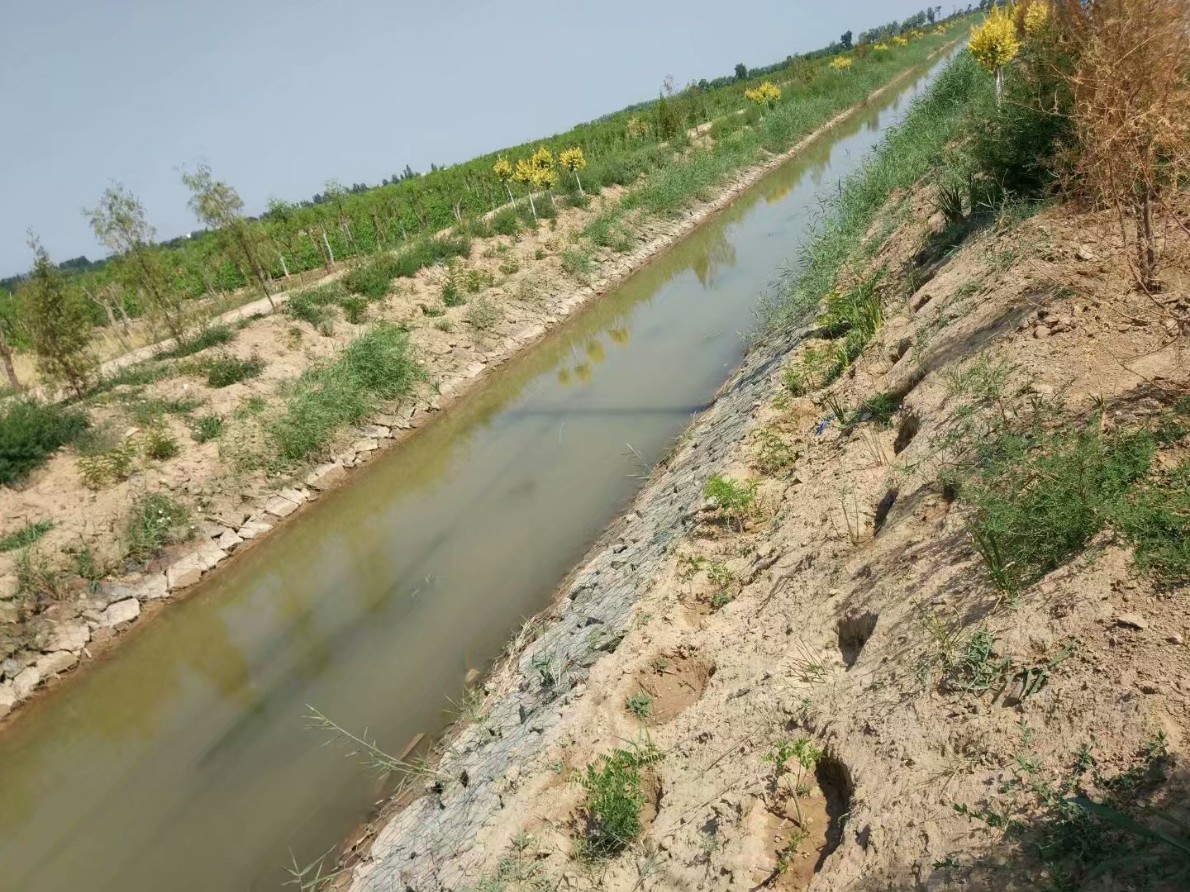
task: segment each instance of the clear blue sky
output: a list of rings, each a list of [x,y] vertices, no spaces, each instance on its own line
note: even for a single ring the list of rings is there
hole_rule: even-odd
[[[409,164],[419,171],[554,132],[655,95],[667,74],[679,84],[730,73],[737,62],[758,66],[828,44],[846,30],[859,31],[924,9],[924,0],[755,0],[749,3],[697,0],[598,0],[586,3],[516,0],[339,0],[0,0],[0,135],[0,277],[29,267],[26,228],[39,233],[55,261],[84,254],[103,257],[81,214],[113,179],[139,194],[162,238],[169,238],[195,227],[176,168],[202,159],[240,191],[251,213],[262,211],[269,196],[295,200],[311,197],[329,179],[373,184]]]

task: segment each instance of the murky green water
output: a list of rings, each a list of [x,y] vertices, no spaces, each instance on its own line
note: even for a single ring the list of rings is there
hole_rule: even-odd
[[[884,102],[858,114],[741,197],[727,210],[526,355],[501,369],[486,387],[255,549],[129,639],[115,656],[49,695],[0,740],[0,889],[34,892],[222,892],[281,889],[291,850],[303,864],[335,845],[368,815],[384,787],[305,720],[309,704],[396,753],[416,734],[440,731],[449,697],[459,696],[466,671],[485,667],[527,616],[540,610],[563,577],[639,487],[643,476],[740,361],[758,300],[808,230],[822,191],[851,171],[925,84],[924,74]]]

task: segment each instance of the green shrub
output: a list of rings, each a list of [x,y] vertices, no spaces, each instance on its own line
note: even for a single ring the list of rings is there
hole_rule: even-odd
[[[197,417],[192,424],[192,439],[197,443],[201,444],[217,438],[223,433],[224,423],[220,417],[211,415]]]
[[[585,857],[596,859],[612,857],[625,849],[642,832],[641,812],[647,801],[641,770],[663,759],[663,755],[649,742],[630,749],[617,749],[587,765],[579,781],[585,795],[583,806],[585,831],[580,843]]]
[[[709,479],[705,486],[704,493],[714,509],[718,511],[727,521],[738,528],[742,526],[755,510],[755,502],[758,485],[757,481],[736,482],[717,473]]]
[[[471,326],[478,331],[486,331],[491,329],[504,317],[500,306],[488,298],[482,296],[474,299],[467,308],[466,319]]]
[[[285,305],[285,312],[295,319],[306,322],[316,329],[320,329],[328,323],[333,321],[334,315],[333,307],[346,295],[340,284],[334,283],[320,288],[301,291],[291,296]]]
[[[467,301],[460,287],[455,274],[452,269],[443,284],[442,289],[442,302],[447,307],[453,307],[462,305]]]
[[[490,222],[490,227],[494,233],[506,236],[514,236],[519,232],[522,226],[518,210],[513,208],[505,208],[492,215]]]
[[[368,302],[365,298],[358,296],[344,298],[340,304],[344,311],[347,321],[354,325],[358,325],[366,323]]]
[[[1175,469],[1164,471],[1145,481],[1116,506],[1112,514],[1113,525],[1122,531],[1135,547],[1135,561],[1141,570],[1152,575],[1163,586],[1178,586],[1190,583],[1190,466],[1183,465]]]
[[[985,94],[971,109],[970,116],[977,125],[970,127],[970,154],[977,170],[1002,193],[1025,197],[1042,195],[1054,180],[1055,155],[1071,136],[1069,100],[1064,91],[1048,85],[1049,106],[1037,94],[1037,85],[1028,83],[1015,66],[1007,66],[1004,79],[1004,97],[998,107],[994,100]]]
[[[460,283],[463,289],[471,294],[476,294],[493,285],[494,281],[490,273],[479,269],[467,269],[460,275]]]
[[[0,408],[0,484],[6,485],[18,482],[33,470],[43,464],[55,450],[76,440],[88,426],[85,416],[79,412],[28,399],[10,403],[7,407]]]
[[[594,268],[593,260],[587,252],[577,249],[569,249],[561,254],[562,266],[567,273],[579,279],[584,279],[590,275]]]
[[[0,537],[0,553],[6,552],[27,547],[38,541],[53,527],[53,523],[49,521],[39,521],[27,524],[23,527],[13,532]]]
[[[143,561],[153,558],[165,545],[176,544],[188,540],[193,533],[188,509],[164,493],[150,493],[142,496],[134,502],[125,526],[125,543],[128,555],[135,560]]]
[[[342,280],[343,285],[347,291],[375,300],[384,298],[390,289],[392,281],[400,274],[402,267],[397,257],[389,254],[383,254],[351,270]]]
[[[226,354],[209,360],[206,366],[207,376],[207,384],[214,388],[223,388],[250,378],[256,377],[263,371],[266,361],[255,355],[248,359],[242,359]]]
[[[342,426],[361,420],[373,411],[378,400],[394,399],[407,393],[423,373],[411,355],[406,331],[392,324],[378,324],[352,342],[337,361],[309,369],[301,375],[288,399],[285,412],[268,427],[284,462],[300,461],[315,456],[325,449]]]
[[[158,422],[163,415],[170,414],[180,416],[188,415],[201,404],[200,400],[189,398],[180,400],[164,399],[136,399],[130,402],[128,408],[132,417],[137,424],[143,426],[149,426]]]
[[[180,450],[178,443],[163,426],[153,426],[146,432],[144,446],[144,454],[147,459],[158,461],[164,461],[176,456]]]
[[[216,324],[208,327],[169,351],[159,354],[159,359],[177,359],[195,354],[211,347],[224,345],[231,342],[236,336],[236,332],[224,324]]]
[[[104,451],[80,455],[76,463],[84,483],[88,488],[97,489],[110,484],[128,479],[132,474],[138,454],[136,444],[131,438],[113,446]]]
[[[1091,538],[1119,513],[1130,488],[1148,472],[1156,443],[1148,432],[1101,433],[1095,424],[1082,429],[1004,434],[991,443],[981,444],[980,469],[975,480],[961,488],[962,496],[976,508],[971,525],[972,536],[999,587],[1011,593],[1033,582],[1084,549]]]

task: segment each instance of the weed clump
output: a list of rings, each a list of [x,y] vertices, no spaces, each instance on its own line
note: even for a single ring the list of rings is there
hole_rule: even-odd
[[[1118,514],[1131,487],[1147,474],[1155,449],[1154,437],[1145,431],[1104,434],[1090,427],[1075,430],[1063,429],[1052,432],[1005,433],[983,450],[980,475],[961,491],[976,510],[970,528],[972,538],[1000,589],[1011,595],[1057,567],[1079,551]]]
[[[643,722],[652,715],[652,698],[641,690],[627,699],[625,705],[628,712]]]
[[[131,438],[120,441],[102,450],[80,454],[76,463],[85,486],[91,489],[98,489],[104,486],[128,479],[132,475],[138,454],[136,443]]]
[[[208,327],[178,345],[171,350],[159,354],[159,359],[176,359],[190,356],[212,347],[225,345],[231,342],[236,336],[236,332],[224,324],[216,324]]]
[[[1141,571],[1150,574],[1162,585],[1177,586],[1190,582],[1190,466],[1185,465],[1171,470],[1162,472],[1138,486],[1114,507],[1112,514],[1113,523],[1135,545],[1135,561]]]
[[[726,521],[737,529],[741,529],[754,512],[758,483],[754,481],[737,482],[716,473],[707,482],[704,493],[711,505]]]
[[[193,532],[190,522],[190,515],[187,508],[164,493],[150,493],[139,498],[133,505],[125,525],[125,543],[129,557],[135,560],[142,561],[150,559],[167,545],[180,543],[189,539]]]
[[[191,435],[194,442],[201,444],[217,438],[223,433],[224,423],[220,417],[213,415],[199,416],[192,422]]]
[[[38,521],[26,525],[19,529],[0,537],[0,553],[26,548],[39,540],[53,527],[53,523],[49,521]]]
[[[30,399],[15,402],[0,410],[0,486],[18,482],[33,470],[43,464],[54,451],[76,440],[87,427],[86,417],[78,412]]]
[[[378,400],[394,399],[407,393],[423,373],[411,354],[406,331],[392,324],[379,324],[352,342],[337,361],[309,369],[299,377],[288,399],[285,412],[268,427],[283,461],[302,461],[324,450],[341,427],[366,417],[374,408]]]
[[[179,453],[180,448],[177,442],[163,426],[154,426],[146,432],[144,447],[144,455],[148,460],[163,461],[175,456]]]
[[[395,256],[383,254],[355,268],[344,277],[342,282],[347,291],[374,300],[385,298],[393,280],[401,273],[402,264]]]
[[[498,304],[487,298],[482,296],[474,299],[470,304],[467,310],[467,322],[478,331],[488,331],[498,324],[503,317],[502,311]]]
[[[265,364],[264,360],[256,356],[246,359],[242,359],[226,354],[210,360],[206,365],[207,375],[207,384],[213,388],[223,388],[257,376],[263,371]]]
[[[663,759],[663,754],[649,741],[627,749],[617,749],[587,765],[578,782],[586,797],[582,807],[586,830],[580,842],[584,855],[593,860],[610,858],[625,849],[643,830],[641,815],[647,800],[642,771]]]

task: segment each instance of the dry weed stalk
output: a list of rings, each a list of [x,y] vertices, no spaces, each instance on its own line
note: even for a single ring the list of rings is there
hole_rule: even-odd
[[[1183,0],[1100,0],[1090,5],[1064,0],[1059,50],[1065,49],[1077,60],[1065,76],[1073,98],[1072,120],[1075,143],[1065,156],[1069,188],[1095,205],[1111,207],[1130,255],[1129,262],[1139,287],[1149,295],[1159,290],[1157,276],[1170,225],[1186,228],[1171,200],[1190,175],[1190,6]]]

